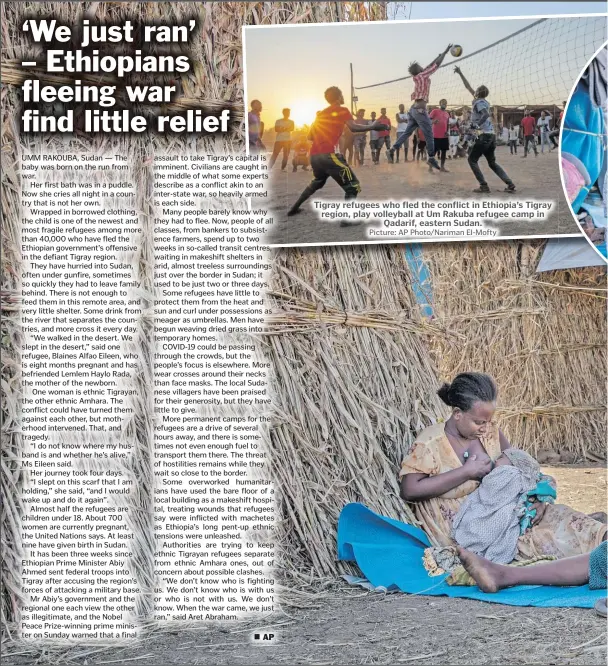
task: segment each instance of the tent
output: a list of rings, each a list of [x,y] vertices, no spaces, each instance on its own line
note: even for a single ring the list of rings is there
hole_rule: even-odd
[[[549,240],[546,245],[537,267],[536,272],[541,272],[585,267],[606,265],[606,263],[598,253],[593,248],[585,238],[581,237],[579,238],[554,238]]]

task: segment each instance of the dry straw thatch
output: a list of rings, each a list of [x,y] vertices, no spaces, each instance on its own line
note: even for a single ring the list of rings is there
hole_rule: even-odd
[[[233,109],[235,118],[239,120],[243,105],[241,31],[242,25],[381,19],[386,17],[386,2],[215,2],[193,3],[145,2],[8,2],[0,7],[3,49],[1,103],[2,139],[2,385],[2,426],[0,482],[3,496],[2,521],[2,566],[0,580],[0,625],[4,636],[18,617],[21,602],[20,565],[21,555],[20,522],[22,513],[21,490],[24,480],[20,462],[23,446],[19,422],[19,407],[21,398],[19,297],[21,261],[19,248],[20,192],[19,164],[20,145],[18,113],[20,102],[18,86],[22,79],[17,63],[25,56],[36,52],[25,41],[19,30],[24,18],[52,16],[66,24],[76,26],[82,18],[118,24],[128,17],[147,21],[180,22],[196,17],[200,29],[190,48],[194,69],[179,80],[185,97],[175,105],[182,109],[195,105],[207,110],[227,107]],[[150,177],[145,156],[155,149],[179,151],[198,148],[207,152],[242,149],[243,127],[228,136],[208,139],[146,137],[138,142],[121,137],[98,137],[92,140],[78,133],[71,139],[27,138],[28,149],[53,151],[61,147],[86,151],[110,149],[130,156],[134,180],[138,186],[138,204],[145,230],[142,251],[137,260],[140,288],[149,294],[153,269],[147,237],[150,214]],[[133,378],[140,390],[133,419],[125,428],[135,442],[133,464],[141,482],[133,500],[135,510],[144,508],[142,520],[133,524],[139,545],[135,563],[135,572],[144,591],[139,611],[143,618],[150,613],[149,598],[152,543],[148,537],[152,508],[150,459],[152,440],[150,394],[150,355],[153,343],[151,325],[144,301],[137,348],[140,367]],[[60,81],[44,75],[49,83]]]
[[[363,501],[372,509],[410,521],[414,517],[399,497],[396,473],[399,460],[410,447],[413,435],[445,411],[435,393],[437,386],[436,372],[425,344],[425,336],[436,329],[423,325],[409,286],[410,277],[399,247],[359,247],[277,252],[271,288],[279,311],[269,322],[270,332],[281,332],[266,338],[274,368],[278,421],[272,433],[271,465],[281,494],[280,509],[286,541],[282,543],[285,565],[298,581],[336,574],[334,534],[338,512],[348,501]],[[308,303],[305,328],[301,323],[302,303]],[[309,313],[318,313],[314,326]]]
[[[499,418],[514,446],[526,449],[534,455],[548,449],[574,454],[578,459],[606,457],[606,271],[602,267],[534,274],[544,243],[445,244],[425,251],[432,277],[437,317],[462,337],[448,346],[438,336],[431,342],[439,374],[444,378],[472,368],[494,375],[499,385]]]
[[[8,99],[8,91],[3,88],[1,92],[2,98],[1,120],[2,124],[2,145],[1,149],[2,171],[1,197],[2,211],[2,281],[0,294],[2,310],[0,334],[1,338],[1,387],[0,396],[2,414],[0,488],[2,494],[0,568],[0,620],[3,631],[16,616],[21,602],[21,512],[22,508],[20,494],[24,478],[20,462],[23,443],[19,430],[19,409],[21,372],[19,310],[20,306],[19,287],[19,209],[19,178],[15,167],[16,157],[19,153],[18,132],[14,108]]]
[[[582,457],[605,458],[606,292],[605,269],[585,269],[534,275],[534,269],[544,242],[425,244],[423,254],[431,275],[434,316],[426,327],[412,295],[411,275],[403,246],[365,246],[282,251],[276,255],[271,295],[278,310],[268,322],[272,335],[266,337],[274,367],[278,422],[272,434],[273,469],[280,491],[282,564],[293,581],[301,583],[349,570],[336,562],[335,533],[338,514],[347,501],[358,501],[393,518],[412,519],[411,513],[399,497],[396,477],[400,461],[419,430],[447,413],[434,394],[441,380],[449,379],[462,370],[486,371],[496,377],[500,392],[498,419],[513,444],[537,454],[541,449],[560,449]]]

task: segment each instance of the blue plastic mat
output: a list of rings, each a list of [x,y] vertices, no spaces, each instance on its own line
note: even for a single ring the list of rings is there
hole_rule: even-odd
[[[338,526],[338,556],[340,560],[355,561],[365,576],[374,587],[395,588],[407,593],[434,596],[460,597],[515,606],[568,607],[592,608],[596,600],[606,596],[606,590],[590,590],[587,585],[578,587],[521,586],[505,589],[493,594],[483,592],[476,587],[460,586],[449,586],[445,581],[446,575],[434,577],[429,576],[422,563],[423,550],[431,545],[425,533],[421,530],[396,520],[380,516],[358,503],[346,505],[340,515]]]

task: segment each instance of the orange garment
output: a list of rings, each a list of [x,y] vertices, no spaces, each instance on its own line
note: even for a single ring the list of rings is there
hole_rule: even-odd
[[[558,504],[548,504],[540,522],[528,530],[518,539],[518,550],[515,560],[526,560],[541,556],[552,555],[561,558],[590,552],[601,543],[606,534],[607,526],[567,506]],[[402,462],[399,478],[409,473],[420,473],[432,476],[458,468],[463,464],[454,451],[444,431],[445,423],[438,423],[425,429],[418,435],[411,451]],[[478,481],[469,480],[439,497],[413,503],[415,516],[434,545],[441,546],[455,545],[450,536],[452,522],[463,500],[480,485]],[[498,426],[493,422],[481,441],[489,457],[494,461],[501,455]]]

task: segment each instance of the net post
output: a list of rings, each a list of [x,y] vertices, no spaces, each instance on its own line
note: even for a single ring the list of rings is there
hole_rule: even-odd
[[[354,114],[354,85],[353,70],[353,66],[351,62],[350,65],[350,71],[351,93],[351,101],[350,108],[351,114]]]

